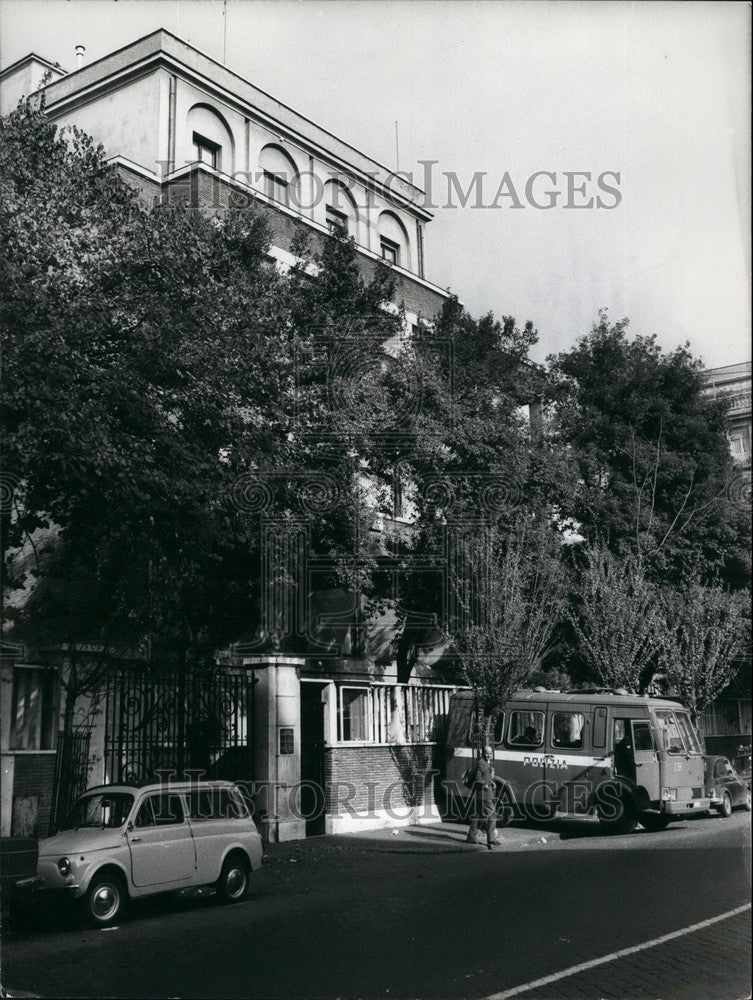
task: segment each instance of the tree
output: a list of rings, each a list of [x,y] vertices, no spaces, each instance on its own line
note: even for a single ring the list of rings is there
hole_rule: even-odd
[[[386,268],[366,282],[359,275],[353,243],[331,237],[316,256],[301,247],[302,263],[285,277],[268,256],[266,222],[251,206],[211,216],[174,203],[147,210],[83,132],[59,132],[41,110],[25,105],[0,122],[0,239],[6,251],[0,261],[0,319],[4,354],[3,464],[8,503],[3,505],[3,592],[14,615],[13,637],[64,642],[83,655],[63,680],[79,693],[98,682],[94,661],[116,662],[127,653],[182,667],[211,666],[215,649],[250,630],[269,643],[278,624],[256,609],[261,602],[261,509],[283,525],[300,520],[300,503],[317,550],[349,556],[362,510],[353,458],[369,444],[360,419],[330,406],[331,372],[321,362],[321,333],[368,329],[372,335],[348,344],[356,372],[363,359],[372,364],[378,339],[394,333],[399,320],[380,309],[390,290]],[[328,420],[352,447],[321,447],[321,423]],[[323,479],[336,485],[334,502],[324,503],[316,492]],[[285,566],[266,586],[292,586]],[[97,650],[85,668],[83,652]]]
[[[628,338],[626,319],[611,325],[605,310],[589,335],[580,339],[575,347],[549,359],[557,439],[574,461],[576,486],[571,496],[564,496],[564,515],[573,518],[589,544],[603,540],[618,558],[629,554],[641,561],[647,574],[656,581],[679,583],[689,575],[720,576],[730,587],[746,587],[750,572],[750,516],[734,498],[735,473],[729,452],[723,404],[704,395],[701,362],[690,354],[687,345],[665,354],[657,344],[655,336]]]
[[[463,568],[453,581],[459,613],[451,638],[462,662],[464,678],[475,694],[478,730],[482,741],[488,740],[499,713],[516,688],[524,684],[534,672],[541,671],[546,657],[552,651],[553,638],[564,603],[564,570],[559,557],[559,540],[549,526],[521,525],[504,539],[492,530],[464,539],[462,560],[455,563]]]
[[[664,635],[664,619],[661,612],[656,588],[647,578],[639,561],[629,555],[620,560],[604,546],[594,546],[587,552],[585,566],[578,573],[572,592],[572,602],[568,614],[576,639],[579,656],[597,683],[610,687],[623,687],[633,692],[643,689],[659,663]]]
[[[696,579],[680,589],[664,591],[662,603],[666,625],[665,638],[660,661],[664,681],[669,689],[690,711],[694,721],[725,689],[739,668],[742,650],[749,648],[750,622],[748,617],[749,601],[744,593],[732,592],[720,586],[705,586]]]

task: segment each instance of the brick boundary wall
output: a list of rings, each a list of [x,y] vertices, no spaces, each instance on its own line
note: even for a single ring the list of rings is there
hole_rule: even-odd
[[[413,813],[428,816],[436,811],[441,799],[441,765],[444,759],[443,748],[435,744],[389,745],[326,748],[324,761],[325,809],[327,815],[350,813],[381,816],[393,810],[396,819],[407,819]]]
[[[56,754],[31,754],[15,753],[13,799],[29,797],[37,797],[37,819],[35,831],[27,833],[28,836],[47,837],[51,812],[56,759]]]

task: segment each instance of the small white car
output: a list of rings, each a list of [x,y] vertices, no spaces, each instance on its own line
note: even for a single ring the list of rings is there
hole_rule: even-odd
[[[40,841],[37,874],[34,887],[64,892],[79,901],[89,922],[101,927],[116,922],[127,900],[212,884],[222,900],[231,904],[240,901],[248,891],[251,872],[261,866],[263,853],[261,839],[249,810],[238,790],[227,781],[153,783],[145,786],[109,785],[90,789],[79,798],[63,826],[54,836]]]

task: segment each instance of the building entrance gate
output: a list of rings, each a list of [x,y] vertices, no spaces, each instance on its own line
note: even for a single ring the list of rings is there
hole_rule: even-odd
[[[141,782],[159,773],[198,771],[208,777],[250,781],[254,778],[252,737],[254,675],[250,673],[239,676],[217,672],[121,668],[108,677],[105,704],[105,782]]]

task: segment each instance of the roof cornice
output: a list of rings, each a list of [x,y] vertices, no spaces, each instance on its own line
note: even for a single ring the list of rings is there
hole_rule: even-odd
[[[121,87],[132,80],[161,68],[177,76],[266,128],[276,137],[281,137],[307,151],[344,174],[352,176],[365,186],[410,211],[424,221],[432,219],[434,215],[420,204],[423,191],[368,156],[268,94],[164,29],[159,30],[92,63],[58,81],[53,81],[45,88],[47,113],[54,118],[96,99],[109,90]]]

